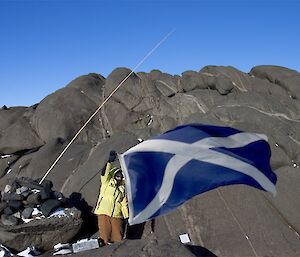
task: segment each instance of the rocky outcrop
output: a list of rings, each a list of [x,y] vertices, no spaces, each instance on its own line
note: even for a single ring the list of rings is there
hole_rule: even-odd
[[[21,251],[25,249],[29,246],[34,246],[39,249],[48,250],[52,250],[54,245],[61,242],[67,242],[73,238],[78,232],[80,228],[82,223],[81,214],[82,213],[75,208],[67,210],[66,216],[45,218],[44,219],[36,220],[30,222],[15,226],[6,226],[0,225],[0,242],[8,247],[13,250],[17,251]]]
[[[167,240],[160,240],[154,236],[149,238],[140,240],[127,240],[120,243],[115,244],[97,249],[78,253],[69,255],[70,256],[82,257],[103,256],[112,256],[116,257],[131,256],[142,256],[153,257],[157,256],[172,257],[191,257],[195,256],[190,250],[179,242],[171,239]],[[201,247],[192,249],[197,255],[196,256],[207,256],[213,257],[214,255],[207,250]]]
[[[44,143],[32,126],[30,119],[35,111],[35,107],[26,108],[20,107],[15,107],[7,109],[0,109],[0,153],[5,154],[9,154],[18,152],[39,147]]]
[[[300,81],[299,73],[297,71],[282,67],[276,66],[269,66],[261,65],[263,66],[258,66],[253,68],[250,72],[250,74],[258,78],[263,79],[264,79],[283,88],[289,95],[292,99],[299,99],[300,95],[300,89],[299,85]]]
[[[300,117],[299,86],[300,74],[296,71],[276,66],[256,66],[247,74],[232,67],[214,66],[207,66],[199,71],[187,71],[175,76],[155,70],[148,73],[133,73],[88,125],[58,163],[50,174],[49,179],[53,181],[55,189],[69,196],[74,192],[80,194],[92,210],[97,199],[100,179],[99,171],[105,164],[108,153],[113,149],[121,152],[145,139],[184,123],[203,123],[230,126],[243,130],[267,134],[272,152],[271,164],[278,177],[277,196],[274,198],[263,192],[244,186],[233,186],[222,188],[197,196],[169,215],[156,219],[155,232],[158,242],[170,239],[178,240],[178,235],[188,232],[194,246],[202,246],[218,256],[297,256],[300,252],[299,236],[300,230],[299,172],[300,154]],[[90,74],[77,78],[65,87],[48,96],[37,105],[32,107],[1,108],[0,113],[0,152],[3,157],[0,161],[0,186],[2,190],[8,180],[23,176],[38,178],[43,175],[72,137],[87,119],[113,90],[131,71],[126,68],[117,68],[105,79],[101,75]]]
[[[81,228],[82,220],[80,211],[75,208],[71,200],[64,197],[62,193],[57,191],[53,190],[53,183],[49,180],[45,180],[40,184],[40,180],[36,180],[26,177],[14,179],[11,184],[7,184],[1,193],[0,206],[0,242],[11,249],[19,251],[25,249],[30,246],[34,246],[41,250],[50,250],[56,243],[68,241],[75,237]]]

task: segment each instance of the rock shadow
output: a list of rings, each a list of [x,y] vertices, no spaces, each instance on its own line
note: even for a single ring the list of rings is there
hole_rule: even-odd
[[[81,193],[75,192],[73,192],[69,197],[69,201],[70,207],[74,207],[81,211],[82,215],[82,219],[83,221],[82,226],[80,230],[77,235],[78,238],[85,237],[89,237],[96,233],[98,229],[97,221],[97,217],[93,214],[92,209],[91,205],[90,207],[84,198],[83,199]]]
[[[191,245],[188,244],[184,246],[196,256],[199,257],[219,257],[217,256],[213,253],[211,252],[207,249],[201,246],[195,245]]]
[[[125,226],[126,236],[127,239],[140,239],[143,237],[145,237],[145,234],[155,233],[155,219],[152,220],[147,222],[148,224],[146,227],[146,222],[139,224],[128,226],[130,225]]]
[[[145,225],[146,224],[145,222],[143,223],[134,225],[128,226],[130,225],[124,225],[127,226],[126,237],[128,239],[141,239],[143,234]]]

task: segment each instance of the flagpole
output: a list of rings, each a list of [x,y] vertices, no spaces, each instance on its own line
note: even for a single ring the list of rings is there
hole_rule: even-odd
[[[137,70],[161,44],[175,31],[175,27],[159,41],[142,59],[133,69],[119,84],[103,102],[87,120],[84,124],[78,131],[56,159],[50,167],[46,172],[40,181],[39,184],[41,184],[55,166],[60,159],[83,130],[88,124],[92,119],[99,111],[110,99],[116,92],[132,74]]]

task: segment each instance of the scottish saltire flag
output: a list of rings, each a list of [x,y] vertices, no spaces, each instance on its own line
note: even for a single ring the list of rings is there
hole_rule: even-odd
[[[275,186],[277,178],[270,167],[270,148],[265,135],[261,134],[243,132],[233,128],[198,124],[188,124],[176,128],[137,145],[128,150],[119,156],[122,169],[124,173],[129,205],[129,224],[137,224],[171,211],[192,197],[220,186],[235,184],[244,184],[276,194]]]

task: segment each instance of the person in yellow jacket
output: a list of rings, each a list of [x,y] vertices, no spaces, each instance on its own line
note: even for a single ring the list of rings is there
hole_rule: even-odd
[[[101,173],[101,187],[100,192],[97,203],[94,213],[98,215],[98,221],[99,233],[100,237],[104,242],[105,244],[117,242],[121,241],[123,237],[123,219],[127,219],[129,217],[128,206],[128,202],[127,197],[125,191],[124,178],[121,169],[118,167],[113,167],[112,162],[114,162],[117,155],[115,151],[111,151],[106,167]]]

